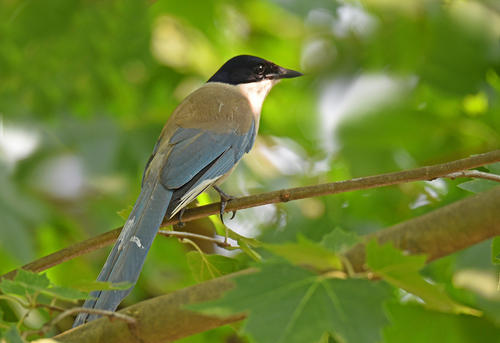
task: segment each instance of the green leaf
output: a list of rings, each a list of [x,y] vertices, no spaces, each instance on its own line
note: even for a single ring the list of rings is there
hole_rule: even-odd
[[[468,181],[460,184],[456,187],[458,187],[467,191],[475,193],[480,193],[491,189],[499,185],[499,183],[491,180],[480,179],[476,179],[474,180]]]
[[[491,172],[495,174],[500,174],[500,162],[496,162],[498,163],[491,164],[486,166],[487,169]]]
[[[120,216],[123,220],[127,220],[129,216],[132,211],[133,207],[134,206],[130,205],[129,206],[121,210],[117,211],[118,216]]]
[[[242,236],[231,230],[229,230],[229,237],[233,238],[233,239],[237,240],[240,249],[256,262],[261,262],[262,258],[258,252],[253,249],[253,247],[258,247],[262,245],[263,244],[259,241],[255,239],[249,238]]]
[[[491,254],[492,262],[493,264],[498,265],[500,264],[500,236],[496,236],[498,237],[493,238],[491,248],[492,256]]]
[[[46,295],[61,299],[68,300],[77,300],[86,299],[88,295],[88,293],[86,292],[82,292],[78,290],[71,288],[66,287],[54,286],[42,292]]]
[[[263,265],[260,272],[240,276],[235,279],[236,287],[224,295],[221,299],[208,303],[193,305],[188,307],[212,315],[223,316],[235,313],[249,313],[243,330],[260,343],[291,343],[318,342],[325,333],[330,333],[340,342],[354,342],[359,343],[378,342],[381,329],[387,322],[382,306],[383,302],[391,296],[391,289],[385,283],[356,279],[327,279],[310,271],[287,264]]]
[[[187,263],[196,281],[200,282],[208,280],[227,274],[234,272],[240,269],[240,264],[238,260],[220,255],[203,255],[196,251],[192,251],[187,254]]]
[[[21,269],[18,271],[14,280],[2,280],[0,283],[0,288],[4,293],[9,294],[13,294],[25,296],[25,295],[43,291],[50,286],[50,282],[45,274],[39,274]]]
[[[15,325],[11,325],[3,334],[3,339],[4,339],[6,343],[24,343],[24,342],[16,326]]]
[[[359,242],[359,236],[352,232],[347,232],[339,228],[335,228],[334,230],[324,236],[321,242],[321,244],[329,250],[338,253],[343,253],[354,245]]]
[[[5,279],[0,282],[0,290],[5,294],[12,294],[24,296],[26,295],[26,288],[18,283],[14,281],[6,279]]]
[[[482,342],[500,342],[500,329],[482,317],[480,318],[472,316],[445,313],[428,310],[421,306],[414,304],[403,305],[390,303],[387,307],[389,317],[392,325],[384,328],[384,343],[399,343],[403,342],[408,343],[459,343]]]
[[[51,297],[67,300],[77,300],[84,299],[88,296],[88,292],[94,290],[122,290],[130,288],[131,284],[126,282],[113,284],[109,282],[105,282],[93,281],[93,282],[77,286],[73,288],[67,287],[56,286],[52,284],[45,274],[39,274],[24,270],[19,270],[14,280],[9,280],[5,279],[0,282],[0,289],[3,293],[24,296],[28,294],[41,293]]]
[[[29,271],[23,269],[19,269],[13,281],[27,285],[34,289],[40,290],[49,287],[50,283],[49,279],[47,278],[46,274],[40,274]]]
[[[380,246],[375,240],[371,240],[366,246],[366,263],[369,269],[382,278],[393,285],[403,289],[421,298],[429,308],[447,312],[462,313],[477,313],[477,311],[454,302],[441,288],[428,282],[419,274],[419,270],[424,267],[426,259],[425,255],[404,255],[403,252],[393,247],[391,243]]]
[[[320,244],[311,241],[302,236],[298,236],[298,241],[295,243],[293,242],[281,244],[265,244],[264,248],[276,255],[284,258],[296,265],[309,266],[320,270],[337,269],[341,269],[342,267],[341,261],[337,255]]]

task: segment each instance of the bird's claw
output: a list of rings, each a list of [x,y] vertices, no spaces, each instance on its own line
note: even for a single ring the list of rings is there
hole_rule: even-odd
[[[220,219],[225,226],[224,222],[223,215],[228,202],[233,199],[235,199],[235,197],[228,194],[223,191],[217,186],[214,185],[213,188],[219,193],[221,205],[220,208]],[[234,218],[236,214],[236,210],[234,210],[230,219],[230,220],[234,219]]]
[[[183,222],[182,221],[182,217],[186,209],[185,207],[181,209],[178,214],[178,223],[174,224],[173,227],[174,230],[183,228],[186,224]]]

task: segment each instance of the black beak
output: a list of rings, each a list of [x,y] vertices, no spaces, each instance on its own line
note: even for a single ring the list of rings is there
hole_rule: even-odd
[[[269,74],[268,74],[266,78],[270,79],[274,79],[293,78],[298,77],[303,75],[303,74],[297,71],[292,70],[277,66],[277,69],[275,73]]]

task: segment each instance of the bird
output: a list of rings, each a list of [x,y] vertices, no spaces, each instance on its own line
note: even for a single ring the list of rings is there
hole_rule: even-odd
[[[212,186],[218,191],[221,197],[221,218],[226,204],[229,197],[217,187],[234,169],[245,153],[249,152],[254,144],[259,127],[260,117],[263,103],[271,88],[282,79],[299,77],[304,74],[294,70],[285,68],[265,59],[250,55],[239,55],[230,59],[220,67],[206,83],[186,97],[177,107],[168,119],[163,129],[144,170],[141,191],[129,216],[97,279],[115,284],[125,282],[132,286],[125,290],[104,290],[91,292],[90,296],[85,302],[82,308],[114,311],[125,297],[130,293],[136,283],[147,255],[164,217],[171,218],[177,215],[182,215],[183,209],[200,194]],[[76,317],[73,328],[99,317],[99,315],[82,312]]]

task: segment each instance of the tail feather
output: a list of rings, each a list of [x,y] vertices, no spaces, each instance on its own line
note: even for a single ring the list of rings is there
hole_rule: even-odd
[[[156,179],[152,181],[146,180],[136,203],[119,237],[105,263],[98,277],[98,281],[103,281],[115,283],[122,282],[132,283],[132,287],[126,290],[96,291],[91,293],[91,298],[87,299],[83,306],[85,308],[100,309],[114,311],[120,303],[131,291],[137,280],[149,249],[156,235],[172,197],[172,191],[166,189]],[[99,315],[80,313],[72,326],[75,327],[89,321],[96,319]]]

